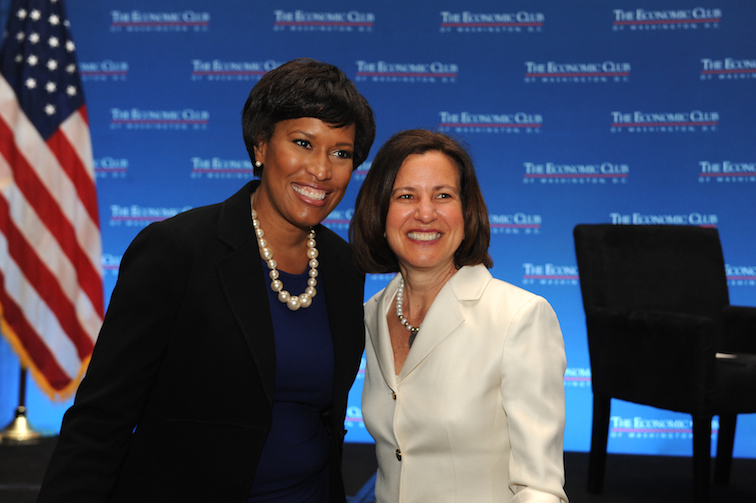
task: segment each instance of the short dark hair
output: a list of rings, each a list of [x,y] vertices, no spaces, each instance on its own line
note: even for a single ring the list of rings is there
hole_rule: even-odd
[[[464,222],[464,238],[454,256],[454,263],[457,268],[467,265],[483,264],[489,268],[494,264],[488,252],[490,240],[490,226],[487,208],[478,183],[471,157],[462,145],[447,135],[422,129],[414,129],[397,133],[388,140],[377,153],[357,196],[355,209],[349,229],[350,242],[353,248],[356,266],[364,273],[387,273],[400,271],[397,258],[391,250],[385,237],[386,221],[394,183],[399,170],[408,156],[436,151],[446,155],[458,169]]]
[[[355,140],[353,160],[353,169],[357,168],[367,157],[375,137],[376,130],[373,112],[367,101],[357,90],[353,82],[336,66],[307,58],[300,58],[288,62],[265,74],[251,90],[242,112],[243,137],[251,160],[255,162],[254,147],[269,141],[273,134],[277,123],[286,120],[308,117],[319,119],[333,127],[345,127],[355,124]],[[254,175],[259,177],[263,169],[254,167]]]

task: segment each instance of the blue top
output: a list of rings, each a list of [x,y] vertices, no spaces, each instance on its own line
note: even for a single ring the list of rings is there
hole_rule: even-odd
[[[260,457],[248,502],[303,503],[319,503],[330,501],[329,484],[329,438],[320,416],[321,412],[331,407],[333,399],[333,384],[334,362],[333,347],[322,282],[318,282],[316,295],[308,308],[291,311],[267,285],[275,338],[276,358],[275,390],[272,415],[272,425]],[[309,278],[309,268],[301,275],[292,275],[279,270],[280,278],[286,290],[295,295],[303,294]]]

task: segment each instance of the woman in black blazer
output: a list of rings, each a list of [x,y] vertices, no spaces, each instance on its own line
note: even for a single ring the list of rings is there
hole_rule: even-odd
[[[192,210],[143,229],[124,254],[117,283],[88,370],[70,410],[65,414],[59,440],[40,491],[38,502],[162,502],[345,501],[340,467],[347,393],[358,370],[364,345],[362,304],[364,277],[354,269],[347,243],[320,223],[341,200],[353,170],[365,160],[376,133],[371,109],[350,80],[334,66],[305,59],[290,62],[266,74],[252,90],[243,111],[244,139],[261,181],[253,181],[222,203]]]

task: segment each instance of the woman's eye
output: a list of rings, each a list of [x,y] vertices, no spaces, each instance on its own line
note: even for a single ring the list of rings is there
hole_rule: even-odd
[[[352,153],[348,151],[344,150],[339,150],[335,152],[335,156],[345,159],[351,159],[352,157]]]
[[[309,141],[302,139],[297,139],[293,141],[295,142],[294,143],[300,146],[308,148],[312,145],[311,144]]]

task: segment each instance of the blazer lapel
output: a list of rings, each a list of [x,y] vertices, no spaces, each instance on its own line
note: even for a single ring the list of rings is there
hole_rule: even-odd
[[[437,296],[428,312],[397,380],[399,383],[411,374],[424,359],[428,357],[441,342],[465,322],[465,318],[461,302],[479,300],[492,277],[485,265],[464,266],[446,283]]]
[[[244,336],[259,373],[259,377],[269,401],[272,405],[275,382],[275,345],[272,321],[265,287],[267,277],[261,263],[256,239],[251,227],[249,195],[259,186],[259,181],[253,181],[223,203],[218,226],[218,238],[231,247],[232,251],[216,265],[216,269],[230,308]]]
[[[366,307],[366,324],[370,328],[371,340],[382,374],[387,384],[393,388],[410,374],[438,345],[464,322],[464,316],[451,282],[463,271],[460,271],[442,288],[429,310],[399,375],[396,375],[393,351],[386,319],[395,296],[399,281],[398,274],[381,293],[369,301]]]
[[[398,286],[399,276],[397,275],[390,282],[384,290],[378,295],[369,300],[365,307],[366,326],[370,329],[371,341],[380,369],[385,381],[391,389],[396,389],[396,378],[393,351],[386,321],[387,312],[394,298]]]
[[[397,378],[398,383],[408,377],[417,367],[439,344],[462,324],[465,319],[457,298],[450,284],[451,279],[441,290],[428,311],[400,373]]]

